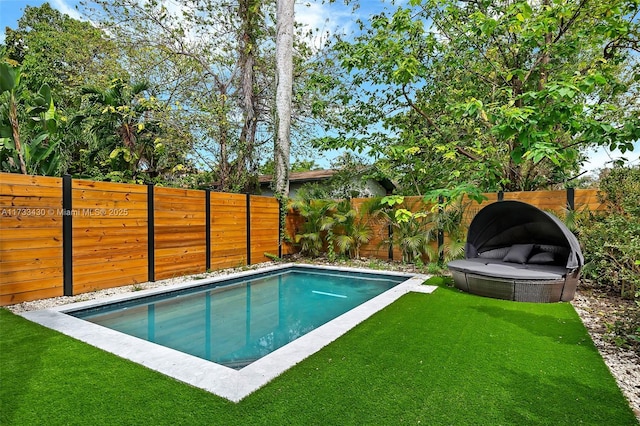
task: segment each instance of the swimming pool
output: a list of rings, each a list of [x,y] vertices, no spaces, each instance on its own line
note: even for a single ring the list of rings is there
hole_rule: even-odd
[[[253,276],[228,280],[143,298],[67,312],[71,315],[108,328],[236,369],[240,369],[298,338],[355,307],[406,280],[405,276],[384,275],[343,271],[320,270],[298,267],[292,267]]]
[[[378,271],[371,275],[371,271],[351,268],[330,268],[321,266],[285,264],[231,275],[120,295],[104,299],[76,303],[46,310],[26,312],[22,314],[25,318],[61,332],[89,344],[235,402],[239,401],[280,374],[339,337],[358,324],[410,291],[426,293],[433,291],[434,287],[422,285],[427,276]],[[204,316],[209,304],[212,315],[214,306],[220,307],[219,314],[223,315],[225,303],[212,302],[216,295],[228,293],[234,287],[241,289],[234,306],[244,307],[244,326],[240,325],[234,342],[227,341],[227,349],[231,347],[230,367],[207,359],[207,349],[200,343],[201,354],[197,356],[87,321],[74,316],[82,312],[88,315],[106,308],[113,317],[116,310],[122,308],[131,309],[135,303],[145,299],[146,315],[158,316],[157,306],[149,310],[150,302],[157,303],[168,298],[190,300],[192,290],[197,289],[204,294],[204,301],[192,302],[205,307]],[[279,314],[302,308],[287,303],[288,297],[275,296],[276,291],[311,293],[312,297],[326,302],[320,310],[351,298],[344,283],[337,287],[319,287],[321,281],[300,291],[279,283],[277,287],[263,287],[259,284],[241,284],[252,279],[260,280],[271,274],[284,279],[291,271],[305,271],[312,274],[347,276],[351,287],[360,287],[356,283],[361,277],[387,282],[388,289],[328,321],[303,334],[298,332],[307,327],[291,322],[283,334],[300,335],[291,342],[272,350],[266,355],[256,360],[238,352],[240,347],[247,346],[247,326],[251,335],[274,336],[273,338],[258,339],[258,347],[269,347],[275,338],[275,331],[267,332],[262,328],[267,321],[247,321],[259,310],[266,310],[268,305],[276,304],[277,319],[271,314],[271,323],[280,322]],[[242,317],[236,317],[227,310],[225,314],[228,321],[242,322]],[[157,324],[150,330],[147,322],[146,332],[159,337]],[[248,307],[251,311],[250,316],[245,315]],[[209,296],[211,304],[206,303]]]

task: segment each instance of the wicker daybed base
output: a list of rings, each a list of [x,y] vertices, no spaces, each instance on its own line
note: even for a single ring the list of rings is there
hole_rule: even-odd
[[[456,287],[466,292],[482,296],[516,301],[545,303],[572,300],[577,286],[578,280],[577,274],[567,273],[565,268],[564,275],[557,266],[532,265],[520,264],[509,264],[505,262],[493,262],[477,258],[450,262],[449,266]]]

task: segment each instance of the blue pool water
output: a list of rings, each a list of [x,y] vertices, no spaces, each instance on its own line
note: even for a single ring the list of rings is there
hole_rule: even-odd
[[[332,271],[294,267],[279,271],[259,274],[246,278],[230,280],[138,299],[71,312],[70,315],[140,338],[233,368],[239,369],[268,354],[329,321],[406,280],[404,276]]]

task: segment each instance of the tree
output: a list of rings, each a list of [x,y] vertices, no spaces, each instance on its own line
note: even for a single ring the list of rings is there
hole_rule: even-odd
[[[294,11],[294,0],[277,0],[277,9],[276,67],[277,71],[276,86],[276,138],[274,150],[275,166],[275,192],[277,196],[288,196],[289,190],[289,180],[288,176],[289,170],[291,111],[293,84],[293,33]]]
[[[127,68],[136,79],[150,81],[150,93],[172,107],[175,121],[182,123],[184,131],[193,134],[196,142],[193,153],[201,168],[207,170],[219,189],[227,191],[247,191],[257,171],[260,151],[271,137],[259,137],[269,133],[272,85],[272,73],[266,70],[268,41],[271,34],[265,20],[266,10],[272,2],[265,0],[241,0],[231,3],[219,0],[196,0],[174,4],[162,2],[140,2],[132,0],[98,1],[96,9],[85,4],[85,11],[104,28],[108,30],[126,53]]]
[[[162,140],[170,129],[170,125],[164,121],[164,104],[151,96],[144,96],[149,87],[148,81],[130,84],[120,79],[114,79],[106,89],[95,87],[84,87],[85,103],[82,114],[77,116],[74,121],[84,124],[95,141],[87,152],[86,158],[88,165],[102,169],[107,176],[111,172],[127,172],[122,176],[124,180],[136,180],[142,173],[148,177],[144,180],[151,181],[169,169],[183,164],[185,152],[180,148],[181,144],[173,141],[170,147]]]
[[[341,130],[337,137],[320,139],[317,145],[326,148],[344,147],[365,150],[387,161],[389,169],[404,171],[399,177],[412,192],[422,193],[433,188],[472,183],[484,190],[530,190],[573,179],[587,147],[601,145],[628,151],[640,136],[640,115],[638,111],[638,57],[630,54],[638,49],[638,3],[618,0],[601,3],[558,0],[553,2],[500,1],[411,0],[409,8],[400,8],[391,16],[380,14],[361,24],[362,32],[352,41],[339,39],[335,44],[335,59],[342,66],[350,84],[358,88],[357,96],[345,96],[344,86],[325,90],[333,95],[333,102],[322,105],[317,114],[334,118],[330,124]]]
[[[80,153],[87,148],[87,138],[77,126],[67,126],[64,118],[74,116],[80,107],[82,95],[81,90],[84,85],[106,85],[111,76],[126,76],[119,62],[120,54],[115,44],[108,39],[106,34],[89,23],[74,19],[52,8],[47,2],[39,7],[27,6],[15,29],[6,28],[4,58],[8,62],[21,67],[21,96],[25,104],[33,106],[37,98],[42,98],[40,91],[42,86],[47,86],[55,104],[56,116],[61,119],[55,123],[65,129],[49,137],[45,138],[35,151],[44,153],[55,145],[49,160],[56,161],[55,173],[73,172],[79,167]],[[23,108],[21,135],[23,140],[33,142],[42,136],[42,126],[26,125],[34,122]],[[39,173],[47,173],[41,168]],[[41,119],[40,124],[46,123]]]
[[[290,169],[291,172],[302,172],[318,170],[322,170],[323,169],[313,160],[297,159],[291,164]],[[265,164],[261,165],[259,171],[261,175],[275,175],[275,164],[274,159],[269,159]]]
[[[43,84],[47,84],[58,99],[58,107],[66,111],[71,106],[78,106],[80,101],[80,90],[85,85],[105,85],[111,76],[123,76],[124,72],[118,62],[119,52],[115,44],[108,39],[105,33],[88,22],[79,21],[61,13],[51,7],[47,2],[38,7],[26,6],[23,16],[18,20],[17,29],[6,28],[5,33],[6,57],[23,67],[23,85],[35,94]]]

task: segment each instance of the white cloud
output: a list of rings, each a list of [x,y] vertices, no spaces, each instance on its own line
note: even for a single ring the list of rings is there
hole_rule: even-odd
[[[79,12],[75,7],[79,1],[65,0],[50,0],[52,7],[60,11],[61,13],[69,15],[72,18],[79,20],[84,20],[83,16]]]
[[[640,142],[634,142],[634,151],[627,151],[624,155],[619,151],[611,151],[605,147],[598,147],[593,149],[588,152],[588,159],[585,163],[582,168],[583,171],[587,171],[592,175],[597,177],[600,169],[611,167],[614,160],[622,158],[629,160],[631,164],[640,164]]]
[[[309,44],[318,49],[320,48],[327,37],[337,34],[346,34],[350,32],[355,21],[356,17],[352,12],[350,7],[345,6],[337,2],[332,4],[326,3],[322,4],[322,0],[314,0],[296,4],[295,13],[295,20],[305,28],[305,31],[313,31],[312,39],[308,40]]]

